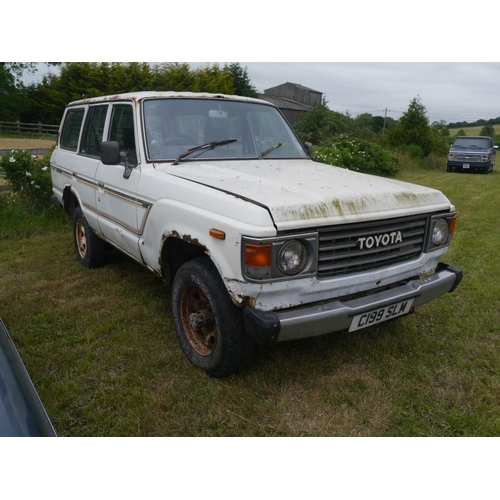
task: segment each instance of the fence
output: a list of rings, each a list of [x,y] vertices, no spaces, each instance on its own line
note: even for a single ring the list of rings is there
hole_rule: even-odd
[[[23,123],[18,121],[14,122],[8,122],[0,121],[0,133],[19,134],[44,135],[57,135],[59,129],[59,125],[51,125],[39,123]]]

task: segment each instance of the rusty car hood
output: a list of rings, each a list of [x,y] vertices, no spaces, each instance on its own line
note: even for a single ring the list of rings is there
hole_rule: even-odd
[[[174,166],[164,164],[156,168],[170,174],[214,188],[266,207],[272,215],[276,227],[281,230],[344,222],[368,220],[444,210],[449,210],[452,206],[448,199],[438,190],[377,176],[363,174],[315,162],[311,160],[264,160],[184,162]]]

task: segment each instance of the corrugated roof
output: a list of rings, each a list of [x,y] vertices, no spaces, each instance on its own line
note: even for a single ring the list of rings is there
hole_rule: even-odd
[[[311,107],[311,106],[297,101],[293,99],[289,98],[280,97],[267,94],[260,94],[259,97],[260,99],[265,100],[277,106],[278,108],[283,109],[293,110],[300,111],[308,111]]]
[[[287,84],[293,85],[300,88],[307,90],[311,92],[322,94],[322,92],[312,89],[308,87],[306,87],[300,84],[298,84],[291,82],[287,82]]]

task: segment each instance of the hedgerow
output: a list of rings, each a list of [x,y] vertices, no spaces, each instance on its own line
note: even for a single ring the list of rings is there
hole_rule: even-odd
[[[30,152],[25,150],[13,150],[9,153],[5,153],[0,160],[0,168],[4,173],[12,188],[24,202],[36,209],[44,209],[51,203],[52,189],[50,170],[50,160],[51,152],[42,157],[30,154]]]
[[[394,176],[398,170],[398,160],[395,155],[388,152],[378,145],[365,140],[357,139],[342,134],[324,142],[322,146],[314,148],[312,158],[316,161],[360,172],[378,175],[389,176]]]

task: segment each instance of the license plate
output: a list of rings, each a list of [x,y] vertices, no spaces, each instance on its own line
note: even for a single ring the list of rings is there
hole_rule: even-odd
[[[464,169],[468,169],[470,168],[470,164],[466,163],[464,163],[463,166]]]
[[[409,299],[409,300],[398,302],[400,303],[393,304],[371,311],[354,316],[349,331],[350,332],[371,326],[409,313],[414,299]]]

